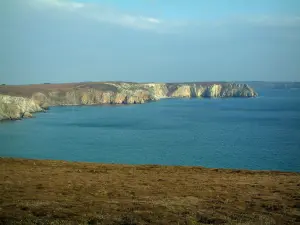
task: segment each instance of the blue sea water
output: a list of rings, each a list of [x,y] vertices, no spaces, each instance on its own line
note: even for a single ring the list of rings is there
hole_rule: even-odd
[[[300,171],[300,89],[288,90],[263,89],[259,91],[260,97],[247,99],[241,98],[215,99],[168,99],[141,105],[113,106],[81,106],[53,107],[46,113],[35,114],[36,118],[12,122],[1,122],[0,127],[0,157],[17,157],[41,159],[57,159],[75,161],[136,164],[191,165],[222,168],[241,168],[257,170],[267,170]]]

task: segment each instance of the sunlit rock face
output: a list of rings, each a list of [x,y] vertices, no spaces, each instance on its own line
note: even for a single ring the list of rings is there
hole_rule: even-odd
[[[164,83],[147,83],[149,84],[144,84],[144,88],[148,89],[156,99],[165,98],[167,97],[168,91],[167,85]]]
[[[192,97],[192,93],[191,86],[189,85],[181,85],[183,86],[179,86],[170,96],[171,97],[179,97],[177,98],[184,97],[188,97],[188,98]]]
[[[55,84],[34,85],[14,86],[0,86],[0,120],[7,119],[18,119],[24,117],[31,117],[31,113],[42,111],[50,106],[65,105],[88,105],[111,104],[140,104],[165,98],[206,98],[249,97],[256,97],[257,93],[252,88],[245,84],[227,83],[140,83],[118,82],[91,82],[89,83]]]
[[[255,97],[258,95],[257,94],[252,88],[247,85],[243,84],[228,83],[216,84],[203,84],[193,83],[191,84],[175,84],[169,85],[169,97],[190,97],[188,98],[197,97],[211,97],[215,98],[234,97]]]
[[[19,119],[25,117],[32,117],[31,113],[43,111],[42,107],[38,104],[32,99],[27,98],[10,96],[6,95],[0,95],[0,120],[11,119],[9,120],[14,120]]]

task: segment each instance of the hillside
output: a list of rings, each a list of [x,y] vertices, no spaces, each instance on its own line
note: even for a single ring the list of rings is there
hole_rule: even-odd
[[[258,95],[252,88],[245,84],[225,83],[203,83],[199,82],[193,83],[140,83],[118,82],[86,82],[82,83],[48,84],[22,85],[0,85],[0,119],[18,119],[27,114],[45,109],[50,106],[67,105],[88,105],[111,104],[139,104],[158,100],[162,98],[203,98],[207,97],[212,98],[243,97],[254,97]],[[21,107],[19,103],[20,98],[15,102],[17,96],[23,98]],[[26,101],[29,105],[25,106]],[[25,109],[27,110],[20,110],[20,108]]]
[[[69,162],[61,161],[0,158],[2,173],[2,179],[0,179],[0,224],[113,224],[117,225],[150,224],[183,224],[187,225],[214,224],[241,224],[245,225],[254,224],[300,224],[300,174],[283,172],[234,170],[226,169],[210,169],[199,167],[167,166],[148,165],[140,166]]]

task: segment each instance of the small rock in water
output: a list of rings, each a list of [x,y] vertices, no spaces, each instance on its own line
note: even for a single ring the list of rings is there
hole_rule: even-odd
[[[23,115],[24,118],[32,118],[32,114],[28,112],[25,112]]]

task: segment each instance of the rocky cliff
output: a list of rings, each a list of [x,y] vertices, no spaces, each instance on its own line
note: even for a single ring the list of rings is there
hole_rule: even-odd
[[[221,97],[254,97],[258,95],[252,88],[245,84],[225,83],[140,83],[118,82],[88,82],[84,83],[60,84],[22,85],[24,86],[0,86],[0,94],[10,95],[0,97],[0,105],[2,112],[0,119],[15,118],[20,118],[29,113],[43,110],[49,106],[64,105],[83,105],[106,104],[139,104],[164,98],[168,98]],[[8,97],[10,96],[19,96],[17,97]],[[15,109],[9,109],[10,107]]]
[[[43,111],[39,104],[38,104],[32,99],[25,98],[21,97],[16,97],[5,95],[0,95],[0,120],[4,120],[8,119],[12,120],[19,119],[25,117],[32,117],[31,113]]]
[[[199,98],[204,97],[223,98],[230,97],[255,97],[258,95],[257,94],[252,88],[245,84],[226,83],[206,84],[193,83],[190,83],[186,84],[167,84],[169,92],[168,95],[170,97],[186,97],[190,98],[197,97]]]

